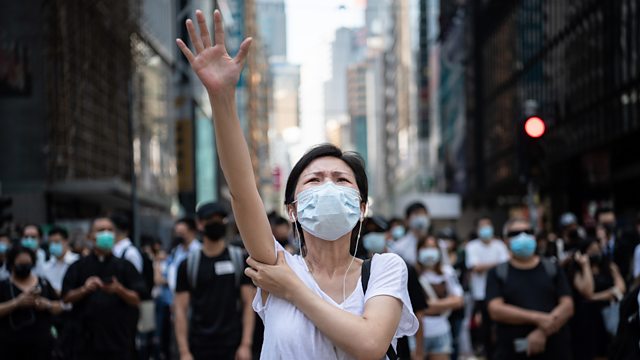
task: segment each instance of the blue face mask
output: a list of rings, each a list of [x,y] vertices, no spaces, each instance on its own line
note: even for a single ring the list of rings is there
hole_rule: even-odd
[[[409,226],[414,230],[423,231],[427,231],[430,225],[430,219],[428,216],[424,215],[418,215],[411,218]]]
[[[492,239],[494,235],[494,231],[492,226],[483,226],[479,228],[478,233],[479,238],[483,240],[488,240]]]
[[[405,229],[403,226],[395,225],[391,230],[391,234],[394,240],[395,239],[396,240],[404,236],[405,234]]]
[[[536,242],[535,238],[531,235],[527,234],[523,232],[510,239],[510,248],[513,254],[518,257],[522,258],[526,258],[530,257],[534,254],[536,247]]]
[[[5,243],[0,243],[0,254],[4,254],[8,251],[9,247],[9,245]]]
[[[419,250],[418,256],[418,260],[422,265],[427,266],[433,266],[440,261],[440,253],[439,249],[433,248],[424,248]]]
[[[386,245],[386,241],[384,233],[369,233],[363,237],[363,245],[365,249],[371,253],[380,253],[384,251]]]
[[[360,205],[360,194],[356,189],[344,186],[339,186],[331,182],[326,182],[325,184],[313,187],[300,192],[297,197],[297,214],[298,220],[303,229],[312,235],[323,240],[334,241],[353,230],[361,216]]]
[[[115,241],[115,235],[113,232],[109,231],[101,231],[96,234],[96,248],[101,249],[99,250],[111,251],[114,245]]]
[[[49,251],[52,256],[59,257],[62,255],[63,251],[63,247],[61,243],[51,243],[49,246]]]
[[[37,250],[38,246],[38,242],[36,238],[32,237],[25,237],[21,239],[21,244],[23,247],[28,248],[32,250]]]

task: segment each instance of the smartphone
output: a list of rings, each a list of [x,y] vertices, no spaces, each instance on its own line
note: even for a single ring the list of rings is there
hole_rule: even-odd
[[[525,338],[519,338],[514,340],[514,348],[516,353],[525,353],[528,349],[528,340]]]

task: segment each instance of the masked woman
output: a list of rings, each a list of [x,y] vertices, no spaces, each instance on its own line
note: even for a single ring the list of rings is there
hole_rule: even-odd
[[[257,190],[250,156],[236,112],[235,88],[252,39],[244,39],[235,58],[229,56],[224,45],[224,32],[220,12],[214,12],[215,46],[211,41],[203,13],[196,11],[199,33],[190,19],[186,24],[195,52],[191,51],[182,40],[177,40],[178,45],[208,92],[213,111],[216,140],[221,166],[231,194],[233,211],[242,239],[251,257],[246,273],[260,288],[254,301],[254,308],[263,319],[265,326],[262,359],[337,359],[394,357],[395,338],[415,333],[419,324],[412,310],[407,290],[407,269],[400,257],[390,254],[375,255],[371,262],[369,281],[361,281],[362,261],[353,256],[367,202],[367,179],[361,158],[353,153],[345,153],[331,145],[319,146],[306,153],[293,168],[286,185],[285,201],[288,217],[294,224],[301,247],[300,255],[290,255],[274,240],[262,201]]]

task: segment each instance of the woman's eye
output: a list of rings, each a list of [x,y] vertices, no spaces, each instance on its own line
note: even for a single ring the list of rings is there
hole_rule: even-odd
[[[305,183],[310,183],[317,182],[320,180],[317,178],[310,178],[312,179],[308,179]]]
[[[341,182],[346,182],[350,183],[350,180],[346,178],[339,178],[338,181]]]

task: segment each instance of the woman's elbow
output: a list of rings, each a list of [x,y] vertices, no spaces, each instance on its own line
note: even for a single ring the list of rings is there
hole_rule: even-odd
[[[378,360],[384,358],[388,349],[389,345],[384,342],[374,340],[373,337],[371,337],[362,342],[357,354],[355,354],[355,358],[359,360]]]

